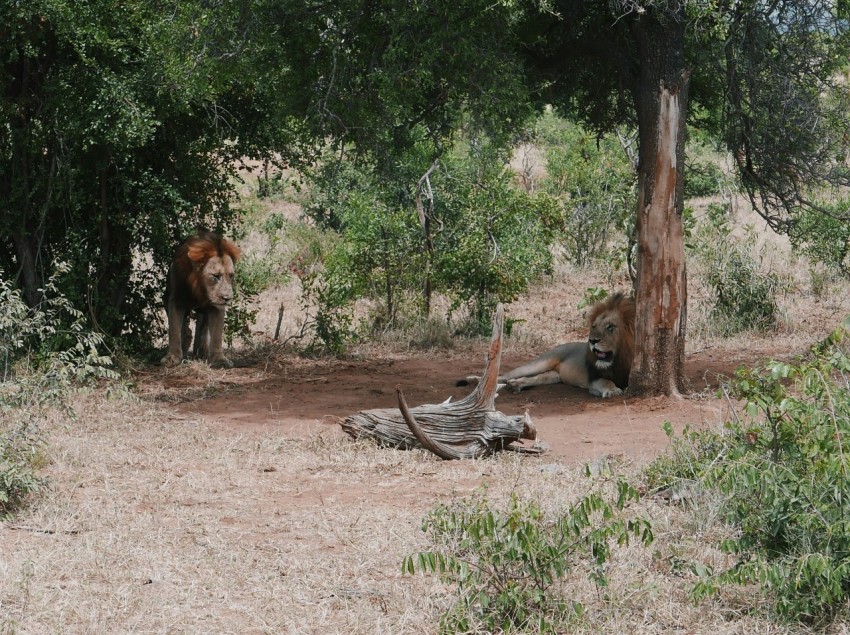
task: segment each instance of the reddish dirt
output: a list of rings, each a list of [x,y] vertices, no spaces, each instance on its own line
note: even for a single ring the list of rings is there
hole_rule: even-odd
[[[331,361],[294,360],[277,371],[266,370],[258,380],[256,367],[244,367],[226,371],[214,395],[182,401],[177,407],[186,414],[198,415],[236,434],[260,434],[273,430],[299,439],[325,429],[344,435],[335,418],[373,408],[396,407],[395,385],[400,384],[410,405],[443,402],[450,394],[455,400],[468,394],[469,388],[453,386],[455,379],[482,371],[482,360],[448,355],[444,357]],[[693,392],[686,398],[624,398],[602,399],[589,395],[585,390],[563,385],[537,387],[515,394],[505,391],[498,396],[497,408],[508,415],[529,412],[550,457],[571,461],[585,461],[609,455],[623,455],[642,463],[656,455],[669,443],[661,425],[668,420],[678,432],[686,425],[696,427],[717,425],[727,404],[714,395],[721,375],[730,376],[744,360],[737,360],[727,352],[707,350],[687,357],[685,370]],[[166,389],[189,388],[190,378],[163,378]],[[502,367],[511,368],[527,360],[506,358]]]

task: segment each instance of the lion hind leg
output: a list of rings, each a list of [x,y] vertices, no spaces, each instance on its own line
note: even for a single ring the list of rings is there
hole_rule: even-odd
[[[518,393],[524,389],[536,386],[555,384],[562,383],[560,375],[556,370],[551,370],[531,376],[522,377],[507,380],[506,386],[514,392]]]
[[[194,341],[193,346],[193,354],[196,359],[207,359],[209,352],[209,341],[210,337],[209,324],[206,311],[200,310],[197,312]]]
[[[183,359],[188,359],[192,348],[192,333],[190,312],[187,311],[183,320],[181,331],[181,351]]]
[[[469,386],[476,386],[481,382],[482,377],[477,375],[471,375],[456,381],[455,384],[456,387]],[[506,382],[503,377],[500,376],[497,381],[497,390],[498,390],[505,386]]]
[[[590,383],[589,391],[592,395],[605,398],[623,395],[623,390],[616,386],[613,381],[603,378],[599,378]]]
[[[504,374],[503,378],[507,381],[520,378],[536,376],[549,371],[556,371],[563,360],[572,353],[574,347],[574,343],[570,343],[561,345],[540,355],[529,362],[510,371]],[[584,346],[582,343],[578,346]]]

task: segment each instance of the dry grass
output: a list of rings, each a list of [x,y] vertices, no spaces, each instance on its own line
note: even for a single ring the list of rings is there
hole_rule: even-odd
[[[400,575],[402,558],[428,546],[419,524],[429,508],[438,502],[466,496],[484,484],[492,500],[505,501],[513,490],[539,501],[552,514],[586,492],[590,485],[579,466],[509,455],[478,461],[441,462],[423,453],[378,449],[367,443],[353,443],[334,429],[299,437],[271,433],[239,435],[205,419],[177,416],[169,406],[126,397],[106,399],[103,394],[88,394],[77,399],[77,420],[54,418],[47,426],[51,448],[50,489],[38,503],[1,529],[3,556],[0,560],[0,633],[434,633],[438,614],[450,601],[449,590],[431,577]],[[646,501],[637,512],[653,519],[658,543],[647,549],[635,546],[617,551],[609,570],[613,586],[599,593],[579,571],[561,587],[563,594],[586,603],[589,619],[574,632],[603,633],[802,633],[770,623],[752,609],[759,601],[746,591],[701,606],[688,602],[687,592],[692,579],[671,570],[676,558],[720,559],[707,546],[716,525],[661,503]]]
[[[578,464],[508,455],[480,461],[441,462],[424,453],[393,451],[350,441],[335,426],[301,433],[270,428],[242,433],[202,417],[178,415],[170,401],[201,398],[220,389],[225,375],[198,364],[141,376],[133,395],[92,392],[77,397],[75,420],[56,415],[43,426],[49,441],[49,490],[34,505],[0,528],[0,633],[316,633],[434,633],[439,613],[451,603],[451,590],[432,577],[401,575],[401,559],[428,546],[420,522],[434,504],[469,495],[483,485],[493,500],[505,501],[513,490],[538,501],[552,514],[575,500],[591,487]],[[696,605],[687,599],[693,578],[676,564],[688,560],[721,563],[723,556],[713,549],[722,531],[708,509],[695,513],[649,499],[633,511],[651,518],[657,541],[648,548],[633,546],[616,551],[608,570],[612,586],[600,592],[579,571],[563,584],[560,592],[587,605],[587,621],[576,626],[575,633],[640,633],[788,634],[808,631],[767,621],[753,589],[734,589],[713,601]],[[850,310],[846,285],[813,293],[807,268],[777,251],[773,256],[793,281],[781,303],[787,319],[779,333],[717,340],[699,329],[707,309],[698,276],[690,276],[691,351],[709,348],[746,355],[803,349],[835,326]],[[525,299],[510,307],[510,316],[518,320],[506,351],[526,354],[583,335],[584,319],[576,307],[587,287],[626,288],[628,281],[561,265],[551,280],[538,284]],[[282,303],[284,307],[283,339],[301,327],[295,283],[262,294],[253,350],[268,344]],[[386,353],[409,354],[411,341],[386,339]],[[634,477],[638,469],[626,460],[618,467]],[[186,388],[162,391],[161,379]],[[275,359],[270,362],[255,373],[276,372]],[[838,623],[830,632],[847,634],[847,628]],[[369,356],[368,346],[352,353]]]

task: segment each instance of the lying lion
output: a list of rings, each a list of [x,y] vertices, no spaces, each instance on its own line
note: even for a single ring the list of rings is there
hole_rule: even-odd
[[[225,310],[232,300],[235,264],[240,255],[240,249],[232,242],[212,232],[199,227],[196,235],[190,237],[179,246],[168,273],[166,295],[169,349],[161,363],[168,365],[176,365],[189,356],[192,335],[189,323],[191,312],[196,312],[196,324],[193,351],[195,358],[207,358],[212,365],[230,368],[234,364],[224,356],[222,345]]]
[[[500,376],[499,381],[515,392],[534,386],[561,383],[589,389],[590,394],[601,397],[620,396],[627,387],[633,358],[635,311],[634,300],[621,293],[617,293],[591,307],[588,318],[589,333],[587,341],[566,343],[542,354],[528,363]],[[480,378],[476,376],[469,376],[457,385],[476,384]]]

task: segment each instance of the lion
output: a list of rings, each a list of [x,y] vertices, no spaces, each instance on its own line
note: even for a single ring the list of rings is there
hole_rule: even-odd
[[[225,310],[233,298],[233,282],[236,262],[242,252],[233,242],[199,226],[195,235],[189,237],[179,246],[168,272],[165,301],[168,320],[168,352],[161,362],[167,365],[176,365],[189,356],[192,335],[189,322],[192,311],[196,312],[196,323],[193,354],[196,358],[206,358],[213,366],[231,368],[234,364],[224,356],[222,344]]]
[[[499,381],[515,392],[534,386],[561,383],[589,389],[590,394],[604,398],[622,395],[627,386],[633,360],[634,346],[635,304],[632,298],[619,292],[592,306],[588,316],[589,335],[586,342],[582,341],[566,343],[542,354],[531,361],[499,377]],[[458,383],[462,385],[478,382],[479,376],[470,376]]]

